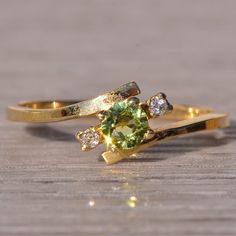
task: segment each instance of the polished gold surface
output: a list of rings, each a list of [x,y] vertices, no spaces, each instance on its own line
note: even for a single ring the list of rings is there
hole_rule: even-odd
[[[132,96],[138,95],[140,92],[139,88],[135,82],[131,82],[121,86],[113,91],[106,93],[95,98],[89,100],[79,101],[38,101],[22,102],[15,106],[9,106],[7,110],[7,115],[8,119],[13,121],[32,122],[52,122],[78,118],[78,117],[91,115],[96,113],[102,110],[106,110],[114,103],[125,99]]]
[[[236,77],[236,0],[230,0],[99,0],[38,0],[1,0],[0,5],[0,24],[1,34],[0,53],[0,196],[0,236],[6,236],[236,236]],[[116,87],[124,83],[127,78],[134,78],[142,90],[145,98],[158,89],[167,92],[173,103],[189,103],[193,105],[207,105],[225,113],[230,113],[231,126],[223,130],[206,131],[156,144],[133,157],[109,166],[96,158],[102,148],[89,152],[81,152],[73,136],[76,130],[94,122],[83,118],[76,120],[45,124],[19,124],[5,120],[5,108],[23,99],[57,98],[62,99],[64,95],[69,99],[91,98]],[[160,127],[163,123],[153,119],[151,127]],[[137,200],[134,208],[135,196]]]
[[[143,142],[143,140],[149,139],[154,137],[155,131],[150,128],[148,119],[154,118],[158,118],[173,111],[173,106],[169,102],[166,95],[163,93],[157,93],[142,104],[139,98],[135,97],[131,97],[122,101],[115,103],[107,110],[103,110],[96,114],[101,122],[101,124],[76,133],[75,137],[81,145],[81,151],[89,151],[95,148],[101,143],[105,143],[107,151],[113,153],[125,152],[129,153],[130,150],[135,149]],[[108,161],[106,157],[104,158],[107,164],[113,164],[121,159],[112,158]]]
[[[102,155],[107,164],[113,164],[132,155],[160,142],[161,141],[174,138],[175,137],[185,135],[196,132],[201,131],[221,128],[225,128],[229,126],[229,119],[227,114],[214,113],[212,109],[198,107],[187,105],[174,105],[174,108],[172,112],[161,117],[160,119],[174,120],[178,122],[176,122],[163,126],[154,130],[154,134],[147,138],[139,145],[132,149],[126,150],[120,150],[116,149],[103,152]]]
[[[8,107],[7,114],[9,120],[31,122],[49,122],[62,121],[70,119],[75,119],[84,116],[96,115],[100,120],[103,119],[103,112],[110,108],[114,103],[125,100],[126,101],[131,101],[138,106],[141,105],[150,119],[155,117],[149,114],[148,110],[149,108],[147,100],[145,103],[139,103],[139,99],[134,96],[140,93],[140,90],[135,82],[130,82],[111,92],[99,96],[93,99],[81,101],[35,101],[18,103],[18,106],[12,106]],[[129,149],[125,150],[120,149],[113,146],[101,154],[107,164],[111,164],[115,163],[147,148],[161,141],[173,138],[177,136],[184,135],[199,131],[229,127],[229,119],[227,115],[214,112],[212,109],[188,105],[182,105],[176,104],[173,106],[169,104],[165,115],[158,116],[159,119],[163,119],[176,122],[170,123],[155,129],[148,129],[144,136],[143,142]],[[82,149],[87,151],[93,149],[82,146]],[[78,132],[76,138],[80,141],[79,135],[83,132]],[[93,129],[100,132],[99,125]],[[99,144],[105,141],[100,137]]]

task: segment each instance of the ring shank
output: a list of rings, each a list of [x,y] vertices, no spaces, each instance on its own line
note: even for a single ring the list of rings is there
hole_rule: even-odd
[[[51,122],[62,121],[70,119],[74,119],[79,117],[92,115],[100,111],[108,109],[114,102],[120,101],[132,96],[138,95],[141,91],[135,82],[130,82],[118,88],[113,91],[106,93],[90,100],[78,101],[38,101],[24,102],[20,103],[16,106],[12,106],[8,107],[7,112],[7,118],[12,121],[31,122]]]
[[[9,120],[15,121],[30,122],[49,122],[60,121],[77,118],[81,116],[87,116],[92,115],[102,110],[106,110],[111,104],[111,102],[105,103],[106,99],[110,95],[106,94],[98,97],[94,99],[88,100],[80,100],[82,101],[74,100],[68,100],[46,101],[38,101],[22,102],[15,106],[8,107],[7,115]],[[173,111],[165,115],[160,117],[160,119],[177,120],[181,120],[192,119],[192,118],[207,114],[212,112],[212,110],[207,108],[200,107],[188,105],[183,105],[175,104]]]
[[[22,102],[18,104],[19,106],[27,108],[36,109],[51,109],[62,108],[68,106],[70,106],[81,102],[84,100],[77,101],[79,100],[57,100],[55,101],[38,101]]]
[[[225,128],[229,126],[229,119],[228,115],[224,114],[220,114],[211,112],[211,110],[207,109],[202,109],[195,107],[183,105],[175,105],[172,113],[168,116],[165,117],[171,119],[175,117],[179,119],[185,117],[186,119],[169,124],[161,127],[155,130],[152,138],[146,139],[139,145],[135,148],[123,151],[118,150],[114,151],[109,150],[102,153],[102,157],[103,157],[107,164],[113,164],[134,154],[141,151],[162,141],[185,135],[196,132],[221,128]]]
[[[208,108],[195,106],[189,105],[179,104],[175,104],[173,107],[173,111],[170,112],[165,115],[160,117],[161,119],[176,120],[183,120],[190,119],[213,112],[213,110]]]
[[[91,100],[77,101],[72,100],[70,101],[39,101],[23,102],[14,107],[8,107],[8,120],[30,122],[49,122],[60,121],[77,118],[81,116],[87,116],[92,115],[102,110],[106,110],[115,102],[129,97],[134,96],[140,92],[136,84],[134,83],[129,83],[129,86],[125,85],[112,92],[100,96]],[[229,127],[229,119],[227,114],[219,114],[208,108],[186,105],[181,105],[177,104],[173,106],[173,111],[163,116],[158,117],[162,119],[172,120],[177,121],[166,125],[154,130],[154,136],[145,140],[135,148],[124,151],[117,150],[113,151],[109,150],[103,153],[102,155],[107,164],[113,164],[127,157],[161,141],[173,138],[178,136],[200,131],[221,128]]]

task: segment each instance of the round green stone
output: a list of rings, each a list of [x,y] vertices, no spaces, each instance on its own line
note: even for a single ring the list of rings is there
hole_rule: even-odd
[[[126,101],[122,101],[114,104],[105,114],[105,117],[101,123],[100,129],[108,146],[114,145],[120,149],[129,149],[141,143],[146,132],[148,128],[148,120],[147,115],[143,109],[138,105]]]

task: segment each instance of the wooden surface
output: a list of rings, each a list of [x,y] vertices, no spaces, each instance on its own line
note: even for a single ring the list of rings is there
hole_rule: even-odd
[[[232,0],[161,0],[118,0],[39,0],[0,0],[0,202],[0,235],[22,235],[27,236],[46,235],[167,235],[179,236],[186,235],[236,235],[236,115],[235,102],[236,70],[236,2]],[[158,91],[165,91],[172,102],[209,106],[230,113],[232,122],[231,127],[226,130],[225,134],[217,132],[166,142],[147,150],[134,159],[111,166],[107,166],[96,158],[102,149],[101,147],[89,153],[80,153],[78,144],[72,136],[78,129],[87,127],[87,122],[74,121],[44,126],[12,123],[5,120],[5,107],[20,100],[43,98],[74,98],[89,97],[111,89],[131,80],[137,81],[142,89],[142,98],[146,98]],[[126,201],[132,196],[136,196],[137,200],[136,206],[132,208]]]

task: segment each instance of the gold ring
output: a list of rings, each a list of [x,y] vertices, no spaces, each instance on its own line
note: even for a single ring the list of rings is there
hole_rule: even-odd
[[[17,121],[36,122],[51,122],[67,120],[96,114],[100,121],[100,124],[79,132],[75,135],[77,140],[81,143],[81,149],[84,151],[92,150],[100,144],[106,143],[106,150],[101,154],[107,164],[113,164],[161,141],[173,138],[177,136],[184,135],[199,131],[229,127],[229,118],[227,114],[216,113],[212,109],[187,105],[171,105],[164,93],[158,93],[142,103],[136,96],[141,92],[135,82],[130,82],[108,93],[99,96],[93,99],[82,101],[37,101],[20,103],[16,106],[12,106],[8,107],[7,114],[9,120]],[[156,118],[175,121],[154,129],[150,128],[149,119]]]
[[[112,91],[99,96],[90,100],[78,101],[39,101],[21,102],[16,105],[18,106],[9,106],[7,110],[7,115],[8,119],[13,121],[32,122],[51,122],[62,121],[72,119],[76,119],[80,117],[92,115],[102,110],[106,110],[114,103],[139,94],[140,90],[135,82],[131,82],[126,84]]]
[[[100,124],[83,131],[79,131],[76,135],[77,140],[81,143],[81,149],[84,151],[88,151],[96,147],[102,143],[106,143],[106,151],[101,154],[107,164],[113,164],[161,141],[183,135],[199,131],[229,127],[229,120],[227,115],[225,114],[216,113],[211,109],[186,105],[176,105],[172,106],[168,101],[164,93],[157,93],[142,104],[137,97],[134,97],[115,103],[107,110],[100,111],[97,116],[100,120]],[[155,129],[151,129],[148,121],[153,118],[163,118],[169,120],[173,120],[178,121]]]

